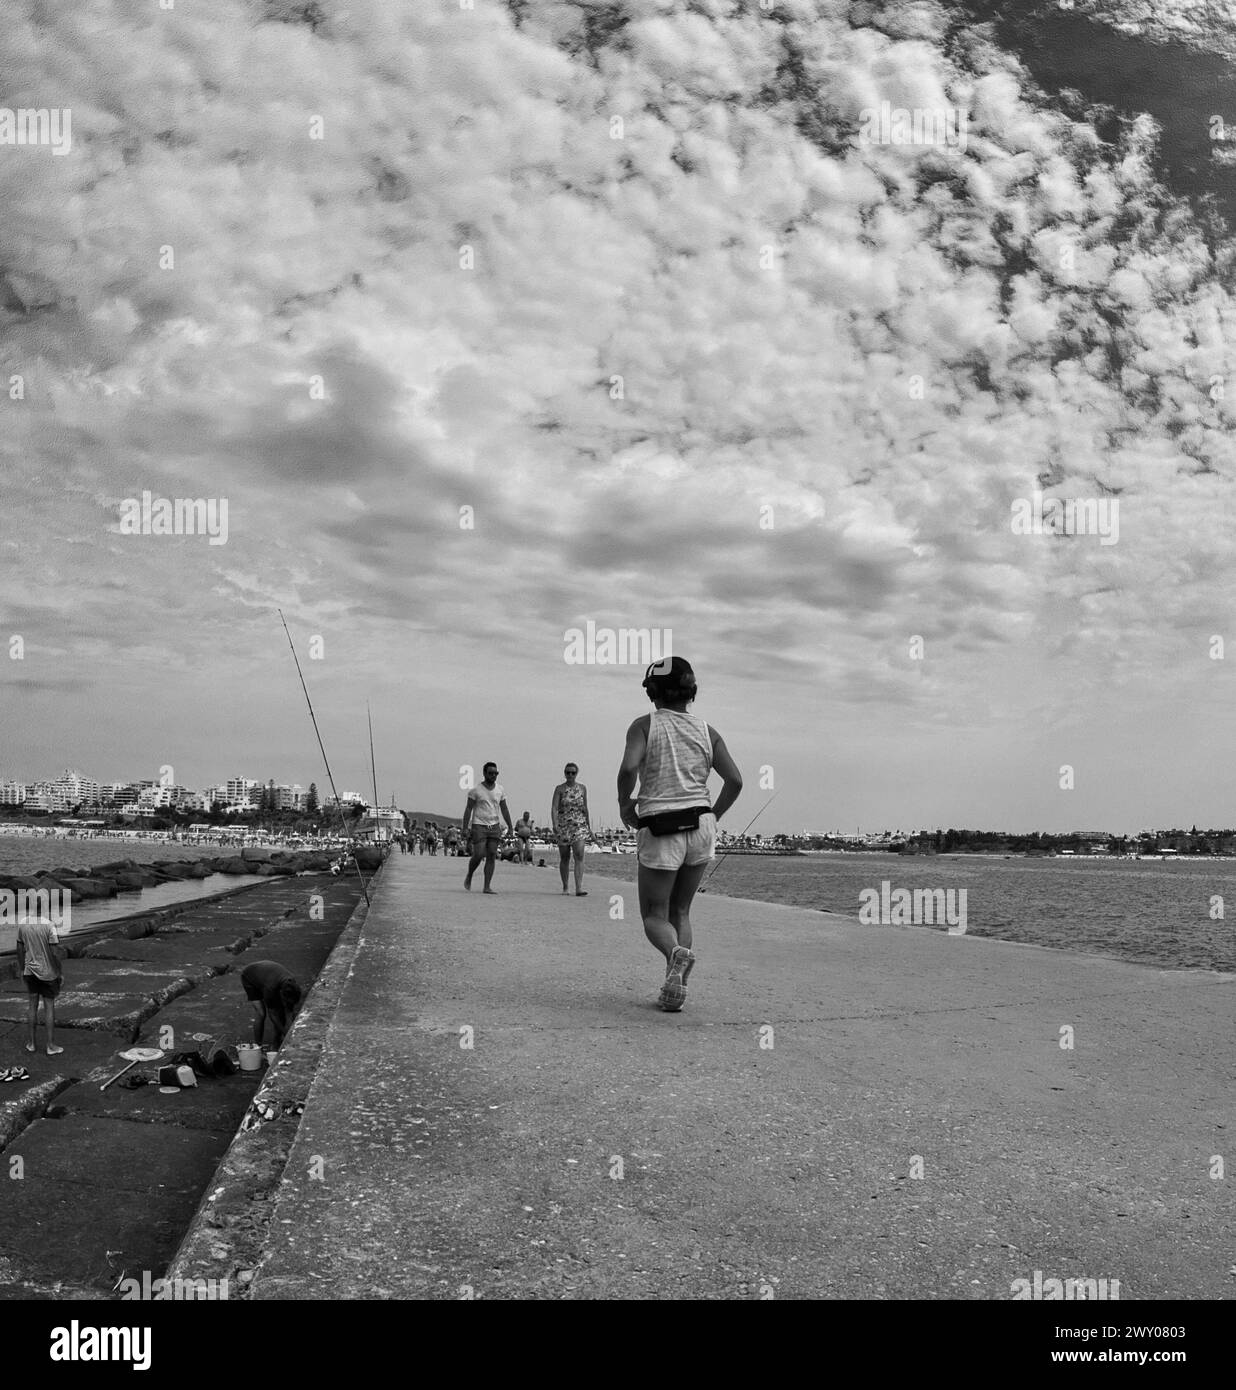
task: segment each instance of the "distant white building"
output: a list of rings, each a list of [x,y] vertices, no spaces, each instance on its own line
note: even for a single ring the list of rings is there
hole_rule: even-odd
[[[228,778],[223,788],[225,794],[222,799],[229,805],[236,806],[247,803],[255,803],[260,797],[262,785],[258,780],[239,777]]]
[[[338,795],[337,804],[343,806],[366,806],[368,803],[365,797],[354,791],[346,791]],[[326,799],[325,805],[333,808],[336,804],[336,800],[333,796]]]
[[[307,793],[297,784],[292,785],[280,784],[275,787],[275,809],[299,811],[304,809]]]
[[[27,791],[25,784],[14,781],[0,782],[0,805],[19,805],[25,803]]]
[[[28,784],[24,804],[27,810],[45,811],[49,812],[63,808],[57,806],[55,792],[51,782],[41,781],[32,784]]]

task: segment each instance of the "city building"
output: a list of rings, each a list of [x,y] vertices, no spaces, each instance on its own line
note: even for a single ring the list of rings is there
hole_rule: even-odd
[[[223,800],[227,805],[238,806],[247,803],[256,803],[260,796],[262,785],[258,780],[240,777],[228,778],[223,788],[225,794]]]

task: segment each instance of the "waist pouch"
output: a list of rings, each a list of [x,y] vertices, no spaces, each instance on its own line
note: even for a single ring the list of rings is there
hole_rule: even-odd
[[[698,806],[678,810],[668,811],[640,818],[638,822],[640,828],[649,830],[654,836],[665,836],[697,829],[702,815],[712,814],[712,808],[708,806]]]

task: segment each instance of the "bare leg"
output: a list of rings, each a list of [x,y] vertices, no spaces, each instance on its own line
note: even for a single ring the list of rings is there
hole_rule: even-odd
[[[46,1028],[47,1032],[47,1055],[56,1055],[61,1053],[65,1050],[54,1042],[55,1007],[53,998],[45,998],[44,1003]]]
[[[492,893],[491,883],[495,867],[497,847],[497,841],[491,838],[486,841],[484,876],[484,892]]]
[[[36,1033],[39,1002],[39,996],[31,993],[28,998],[29,1041],[25,1050],[32,1053],[37,1050]]]
[[[583,871],[584,863],[584,842],[580,838],[573,842],[572,850],[574,862],[574,871],[575,887],[577,895],[582,892]]]
[[[669,904],[678,870],[652,869],[639,864],[638,876],[639,906],[646,936],[653,945],[669,962],[673,950],[679,943],[677,934],[669,919]]]
[[[685,865],[678,870],[668,906],[668,918],[677,935],[677,944],[690,949],[693,939],[689,912],[692,901],[710,863],[706,862],[696,865]]]
[[[560,861],[559,868],[563,894],[568,892],[569,859],[571,851],[570,844],[559,845]]]
[[[470,890],[473,875],[475,871],[480,864],[484,855],[483,851],[478,852],[475,848],[476,842],[474,838],[473,842],[474,848],[470,858],[468,870],[465,879],[465,887]]]

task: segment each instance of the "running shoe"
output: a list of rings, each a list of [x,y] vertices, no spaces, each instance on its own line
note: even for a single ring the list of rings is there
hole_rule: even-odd
[[[659,1006],[666,1011],[680,1011],[685,1001],[686,990],[683,978],[683,970],[687,963],[685,957],[688,953],[680,947],[674,950],[671,956],[665,979],[658,998]]]
[[[691,948],[677,947],[673,953],[673,960],[681,965],[682,980],[683,988],[686,988],[688,979],[696,962],[696,958]]]

